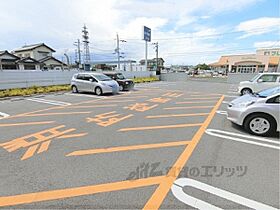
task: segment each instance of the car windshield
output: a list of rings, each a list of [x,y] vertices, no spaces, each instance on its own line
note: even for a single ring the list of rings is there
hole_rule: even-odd
[[[274,87],[276,88],[272,88],[264,90],[255,94],[257,96],[262,98],[266,98],[267,97],[275,94],[280,93],[280,87]]]
[[[120,73],[115,76],[119,79],[125,79],[125,76],[122,74]]]
[[[248,81],[253,82],[258,76],[259,78],[259,73],[258,75],[256,75],[250,80]]]
[[[108,81],[113,80],[111,78],[105,75],[99,74],[101,75],[94,75],[97,80],[102,81]]]

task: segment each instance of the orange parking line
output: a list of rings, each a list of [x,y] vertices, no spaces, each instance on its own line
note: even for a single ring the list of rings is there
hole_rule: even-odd
[[[86,112],[67,112],[53,113],[49,113],[33,114],[29,114],[23,116],[30,117],[45,116],[61,115],[66,115],[81,114],[87,114],[92,113],[88,111]]]
[[[173,110],[188,109],[193,109],[208,108],[213,108],[213,106],[190,106],[186,107],[173,107],[163,108],[166,110]]]
[[[60,139],[71,138],[82,137],[88,134],[89,133],[80,133],[79,134],[75,134],[63,135],[56,138]]]
[[[210,114],[208,113],[194,113],[190,114],[178,114],[162,115],[146,116],[147,119],[162,118],[177,117],[182,117],[197,116],[204,116]]]
[[[39,154],[40,153],[47,151],[51,142],[50,139],[49,141],[43,142],[40,147],[37,153]]]
[[[160,129],[177,128],[192,127],[196,126],[200,126],[203,124],[201,123],[198,123],[194,124],[184,124],[168,125],[157,126],[141,127],[137,127],[127,128],[119,129],[118,131],[122,132],[127,131],[136,131],[149,130]]]
[[[159,209],[163,201],[170,189],[172,185],[177,178],[180,172],[181,171],[177,169],[183,168],[187,162],[196,147],[204,133],[207,128],[214,117],[216,112],[221,104],[224,98],[224,96],[222,96],[216,104],[209,115],[200,128],[196,133],[193,138],[191,142],[181,154],[171,169],[166,176],[166,178],[157,188],[151,197],[146,204],[143,209]],[[175,173],[174,172],[174,168],[175,170],[176,168]]]
[[[149,186],[158,184],[162,182],[164,177],[162,176],[156,176],[158,177],[143,178],[145,179],[129,180],[123,181],[110,183],[95,185],[86,186],[80,187],[70,188],[55,190],[39,192],[10,196],[0,197],[0,207],[11,206],[15,205],[31,203],[45,201],[55,200],[80,196],[96,194],[99,193],[116,191],[121,190],[126,190],[136,188]]]
[[[177,141],[175,142],[158,143],[154,144],[137,145],[127,146],[116,147],[97,149],[83,150],[75,151],[66,155],[67,156],[79,156],[96,154],[103,153],[119,152],[126,151],[138,150],[145,149],[152,149],[157,148],[172,147],[186,145],[191,141]]]
[[[29,148],[28,149],[22,157],[21,160],[24,160],[29,158],[33,156],[37,149],[39,145],[34,145]]]
[[[4,124],[0,124],[0,127],[5,127],[16,126],[20,126],[33,125],[37,125],[50,124],[56,122],[54,121],[44,121],[40,122],[30,122],[18,123]]]
[[[185,98],[183,99],[190,100],[204,100],[213,99],[217,100],[220,98],[218,97],[205,97],[199,98],[193,97],[195,98]]]
[[[67,107],[70,108],[98,108],[111,107],[115,107],[118,105],[113,104],[110,104],[106,105],[83,105],[77,106]]]
[[[184,101],[182,102],[176,102],[176,104],[194,104],[209,103],[213,103],[217,101]]]

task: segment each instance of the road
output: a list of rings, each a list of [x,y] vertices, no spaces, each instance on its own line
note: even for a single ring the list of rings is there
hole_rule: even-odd
[[[241,128],[230,123],[225,114],[227,103],[238,96],[235,86],[231,84],[200,81],[189,81],[187,82],[160,82],[137,85],[134,91],[100,97],[90,94],[80,94],[64,93],[0,101],[0,208],[16,209],[159,209],[279,209],[279,137],[256,137],[247,133]]]

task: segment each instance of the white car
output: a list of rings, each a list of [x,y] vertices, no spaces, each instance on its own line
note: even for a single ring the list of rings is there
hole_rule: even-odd
[[[119,92],[119,86],[117,82],[109,77],[103,74],[99,73],[80,73],[73,75],[71,82],[71,88],[73,93],[84,92],[93,92],[97,95],[101,95],[107,93],[111,93],[115,94]]]
[[[276,87],[280,85],[280,73],[259,73],[259,74],[252,78],[251,80],[247,81],[240,82],[238,89],[238,91],[241,95],[259,92],[260,91],[274,87]]]
[[[236,99],[229,103],[227,112],[228,114],[227,118],[234,123],[243,126],[248,131],[253,134],[265,136],[273,133],[276,131],[280,131],[280,87],[277,87],[269,89],[253,94],[247,94],[240,97]]]

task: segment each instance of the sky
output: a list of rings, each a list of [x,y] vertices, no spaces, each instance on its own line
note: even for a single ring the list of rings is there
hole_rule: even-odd
[[[209,63],[217,61],[221,55],[250,53],[254,53],[257,48],[274,47],[280,47],[280,11],[279,0],[236,0],[232,1],[224,0],[120,0],[48,0],[41,1],[34,0],[0,0],[0,50],[7,50],[11,51],[24,45],[40,43],[45,43],[56,50],[55,57],[65,61],[64,53],[69,54],[71,62],[75,62],[75,47],[73,43],[78,39],[82,39],[82,28],[85,23],[89,30],[91,59],[93,61],[117,60],[117,55],[113,54],[116,47],[116,34],[118,33],[121,40],[127,41],[119,44],[125,60],[131,59],[138,61],[145,57],[145,43],[142,39],[144,25],[152,29],[152,41],[148,43],[148,58],[155,58],[155,51],[153,43],[159,42],[159,56],[164,59],[166,65],[195,65],[199,63]]]

